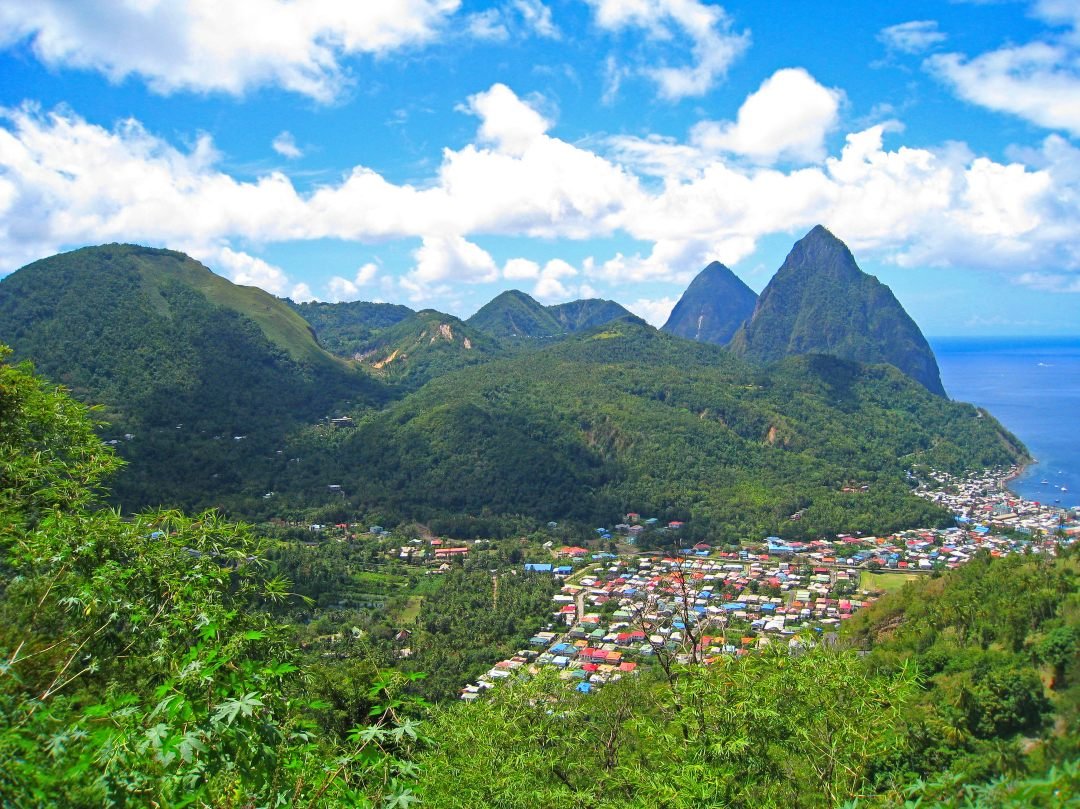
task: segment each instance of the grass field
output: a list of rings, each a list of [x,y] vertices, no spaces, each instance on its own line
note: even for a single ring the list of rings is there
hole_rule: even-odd
[[[889,593],[899,590],[909,581],[915,580],[917,576],[909,573],[887,572],[876,573],[863,570],[860,576],[860,589],[871,591],[877,590]]]
[[[410,596],[408,599],[404,608],[399,615],[399,620],[402,625],[409,625],[414,624],[419,615],[423,601],[423,596]]]

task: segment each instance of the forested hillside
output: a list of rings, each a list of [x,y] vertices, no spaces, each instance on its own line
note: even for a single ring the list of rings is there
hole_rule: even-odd
[[[333,303],[318,301],[299,303],[286,301],[311,327],[321,345],[329,351],[339,356],[350,357],[363,352],[378,332],[408,318],[414,311],[405,306],[392,304],[357,301]]]
[[[292,429],[331,414],[336,406],[382,403],[387,398],[381,384],[320,349],[308,324],[279,300],[258,289],[236,286],[180,253],[125,245],[100,246],[44,259],[5,278],[0,285],[0,341],[11,344],[17,359],[31,359],[40,372],[66,385],[83,401],[104,405],[108,426],[103,433],[131,463],[115,484],[118,500],[129,509],[159,503],[188,506],[227,505],[249,478],[248,470],[263,467]]]
[[[361,639],[331,656],[304,652],[267,610],[289,599],[290,584],[265,566],[269,542],[212,514],[146,513],[123,519],[100,504],[106,477],[117,469],[116,455],[95,436],[85,407],[0,358],[0,679],[0,803],[15,806],[187,805],[201,807],[277,804],[317,807],[364,806],[523,807],[549,804],[610,807],[793,806],[894,806],[910,799],[920,806],[1067,807],[1080,797],[1077,734],[1080,633],[1076,553],[1063,545],[1061,557],[976,558],[969,566],[902,591],[853,623],[845,638],[871,655],[806,636],[741,655],[720,655],[707,666],[670,660],[585,695],[546,675],[504,685],[483,701],[431,708],[407,695],[422,675],[395,671]],[[476,570],[439,594],[421,617],[434,664],[452,652],[457,619],[471,614],[493,642],[532,628],[507,623],[545,600],[543,578],[503,584],[506,611],[487,610],[489,574]]]
[[[147,505],[213,508],[251,519],[371,520],[392,525],[417,519],[453,536],[505,535],[528,522],[569,521],[585,533],[632,510],[690,523],[685,537],[737,542],[766,535],[797,537],[841,531],[882,532],[943,521],[945,513],[909,495],[906,471],[924,464],[955,471],[1015,463],[1025,449],[985,413],[929,395],[890,368],[811,354],[757,368],[721,348],[665,335],[631,315],[586,328],[624,310],[608,301],[585,301],[544,308],[523,293],[504,293],[466,323],[443,313],[372,305],[288,305],[257,290],[235,286],[177,252],[114,245],[77,251],[32,264],[0,282],[0,336],[14,340],[16,355],[71,386],[77,397],[106,406],[104,435],[130,463],[113,486],[114,501],[129,511]],[[354,361],[329,354],[297,312],[310,312],[327,340]]]
[[[368,414],[350,431],[310,431],[289,454],[320,458],[320,465],[283,465],[278,490],[319,492],[329,483],[341,484],[345,499],[357,510],[376,510],[385,520],[418,519],[449,527],[468,515],[527,515],[538,521],[568,518],[609,525],[629,510],[692,522],[692,534],[733,541],[766,534],[804,536],[837,530],[883,532],[907,525],[934,525],[946,515],[907,493],[904,471],[922,463],[956,470],[1013,463],[1023,447],[991,418],[978,415],[975,408],[935,397],[888,366],[867,366],[824,356],[796,357],[769,369],[753,369],[718,347],[677,339],[635,320],[621,320],[536,352],[443,375],[381,412]],[[867,492],[842,492],[851,480],[868,486]]]

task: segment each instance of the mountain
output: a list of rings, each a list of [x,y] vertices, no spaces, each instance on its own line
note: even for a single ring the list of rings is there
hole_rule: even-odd
[[[534,338],[555,336],[566,330],[549,310],[525,293],[518,290],[509,290],[500,294],[482,307],[466,321],[472,327],[498,338],[511,338],[525,337]]]
[[[715,260],[702,270],[691,283],[673,309],[662,331],[692,340],[722,345],[727,344],[738,329],[753,313],[758,296],[727,267]]]
[[[627,316],[632,316],[630,312],[617,302],[603,299],[583,299],[546,307],[547,311],[553,316],[566,332],[575,332],[587,330]]]
[[[284,301],[227,282],[178,252],[109,244],[39,261],[0,281],[0,339],[88,402],[104,402],[111,425],[103,431],[130,463],[116,481],[117,501],[126,508],[156,504],[220,508],[249,520],[288,515],[317,522],[368,519],[390,525],[417,519],[446,534],[492,536],[524,530],[540,521],[566,520],[585,533],[632,510],[669,520],[689,520],[686,535],[735,542],[765,534],[805,537],[844,530],[876,533],[942,519],[942,511],[910,494],[904,471],[922,463],[951,471],[1011,463],[1025,456],[1023,447],[992,418],[933,394],[887,364],[869,365],[821,354],[788,357],[766,366],[752,365],[723,347],[670,336],[629,315],[521,350],[444,313],[424,309],[376,332],[355,363],[332,356],[317,344],[308,325]],[[560,311],[570,324],[584,322],[595,303]],[[842,491],[853,479],[868,488],[856,494]]]
[[[244,487],[247,469],[274,450],[292,427],[324,417],[347,400],[353,408],[383,403],[387,397],[383,385],[320,348],[308,324],[283,302],[259,289],[235,285],[180,252],[116,244],[81,249],[35,262],[0,280],[0,341],[13,347],[15,359],[31,358],[39,372],[68,387],[83,401],[105,404],[106,434],[132,464],[117,480],[116,489],[126,507],[162,502],[180,505],[214,502],[215,492]]]
[[[848,247],[820,224],[794,245],[786,260],[760,296],[751,319],[732,337],[731,348],[735,353],[756,361],[769,362],[793,355],[822,353],[862,362],[891,364],[939,396],[945,396],[936,360],[924,336],[887,286],[859,269]]]
[[[420,520],[437,532],[491,536],[524,516],[532,521],[574,520],[587,525],[613,524],[629,510],[669,520],[690,520],[698,536],[733,542],[768,534],[805,537],[840,531],[886,532],[905,525],[938,523],[945,515],[910,493],[903,473],[917,463],[959,469],[1011,463],[1023,455],[1023,447],[991,418],[979,418],[975,407],[936,397],[889,365],[870,366],[823,355],[793,357],[765,368],[752,367],[719,346],[692,342],[659,332],[636,318],[623,318],[533,351],[514,354],[442,374],[380,412],[366,416],[346,435],[308,435],[287,450],[290,455],[323,459],[317,475],[299,466],[283,468],[277,486],[312,500],[324,495],[328,481],[342,486],[345,512],[372,513],[387,521]],[[869,486],[855,495],[842,491],[851,479]]]
[[[335,355],[350,358],[364,349],[378,332],[396,324],[414,314],[413,310],[403,305],[357,301],[336,303],[320,302],[295,303],[286,299],[287,304],[311,326],[321,346]]]
[[[510,290],[502,293],[484,306],[465,322],[472,327],[497,338],[549,338],[588,329],[631,314],[623,307],[614,301],[599,299],[578,300],[546,307],[519,290]]]
[[[452,370],[487,361],[505,352],[492,337],[452,316],[435,310],[423,310],[412,314],[391,326],[380,330],[365,343],[359,345],[356,355],[357,360],[371,375],[414,390],[432,378]]]

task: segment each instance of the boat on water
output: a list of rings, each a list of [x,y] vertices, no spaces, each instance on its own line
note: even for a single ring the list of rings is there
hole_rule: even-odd
[[[1049,483],[1050,482],[1046,479],[1042,479],[1040,483],[1043,485],[1048,485]]]

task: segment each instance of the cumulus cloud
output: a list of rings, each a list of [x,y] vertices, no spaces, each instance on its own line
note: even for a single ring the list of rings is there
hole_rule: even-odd
[[[412,291],[418,292],[445,282],[479,283],[497,280],[499,273],[496,263],[490,254],[482,248],[460,236],[428,236],[423,238],[421,245],[413,254],[415,268],[406,276]]]
[[[945,41],[948,37],[938,29],[937,21],[927,20],[920,20],[906,22],[887,27],[881,30],[878,35],[878,40],[891,50],[911,54],[916,54],[924,52]]]
[[[671,312],[678,301],[678,297],[662,297],[657,299],[640,298],[625,306],[628,310],[637,315],[653,326],[659,328],[667,321]]]
[[[302,156],[303,152],[296,143],[293,135],[287,131],[283,131],[276,136],[272,143],[272,148],[280,155],[288,159],[296,159]]]
[[[578,270],[566,262],[560,259],[554,259],[547,262],[540,271],[538,279],[532,291],[533,296],[542,301],[553,301],[569,299],[573,294],[570,288],[564,284],[564,279],[571,278],[578,274]]]
[[[593,9],[595,22],[601,29],[616,32],[632,29],[643,31],[652,42],[672,45],[668,52],[685,51],[684,42],[689,42],[692,59],[691,63],[675,66],[667,63],[665,57],[654,54],[649,63],[638,65],[638,72],[655,82],[662,97],[673,101],[705,94],[725,75],[729,67],[749,46],[749,32],[734,33],[730,19],[722,7],[691,0],[586,0]]]
[[[469,97],[466,109],[481,119],[479,134],[481,141],[492,144],[508,153],[520,156],[546,133],[551,124],[533,107],[522,100],[505,85],[500,83],[494,85],[488,90]]]
[[[692,131],[692,141],[706,151],[724,151],[738,154],[763,163],[771,163],[783,158],[806,162],[820,161],[825,155],[825,135],[837,125],[841,93],[821,85],[802,68],[781,69],[766,80],[741,106],[735,122],[701,122]]]
[[[256,0],[230,3],[223,0],[146,1],[104,0],[91,4],[52,0],[6,0],[0,7],[0,45],[27,40],[38,59],[50,66],[97,70],[116,82],[133,75],[144,79],[153,91],[166,94],[182,90],[239,94],[260,86],[276,86],[325,102],[335,98],[349,79],[342,59],[357,54],[379,55],[432,40],[447,17],[457,11],[461,0],[380,0],[376,2],[325,2],[321,0]]]
[[[1080,272],[1075,236],[1080,214],[1080,151],[1058,135],[1001,163],[952,144],[933,149],[886,145],[897,134],[884,124],[848,134],[840,154],[793,168],[754,164],[669,138],[642,138],[628,146],[570,144],[553,135],[554,124],[502,84],[470,98],[463,110],[477,117],[476,142],[444,151],[440,166],[417,186],[392,182],[370,168],[358,165],[341,180],[301,194],[285,172],[273,171],[252,180],[238,180],[226,171],[210,137],[198,136],[191,147],[178,149],[128,119],[109,129],[87,122],[65,108],[48,113],[29,107],[0,112],[0,273],[68,246],[116,240],[177,247],[227,245],[214,259],[230,273],[278,294],[298,294],[290,279],[235,247],[327,238],[374,243],[408,239],[420,242],[400,287],[415,299],[439,297],[461,285],[504,279],[530,281],[536,296],[558,300],[587,283],[686,282],[713,258],[732,266],[751,255],[762,237],[778,233],[794,236],[822,221],[860,253],[904,265],[989,268],[1013,274],[1054,272],[1070,278]],[[629,238],[642,249],[580,261],[579,265],[518,259],[499,262],[475,241],[489,236],[552,239]],[[364,270],[328,289],[337,298],[352,295],[375,270]],[[643,165],[664,174],[663,184],[642,183]]]
[[[520,258],[514,258],[507,261],[503,268],[503,277],[509,280],[519,280],[534,279],[540,276],[540,265],[536,262],[528,259]]]
[[[357,300],[363,287],[370,284],[375,278],[378,272],[378,267],[373,263],[368,262],[361,266],[353,279],[348,279],[341,276],[333,276],[327,284],[328,300],[335,302]]]
[[[298,302],[313,300],[312,292],[306,283],[294,283],[281,268],[271,264],[260,258],[221,245],[213,247],[189,246],[186,252],[221,273],[237,284],[247,286],[255,286],[280,297],[289,297]]]

